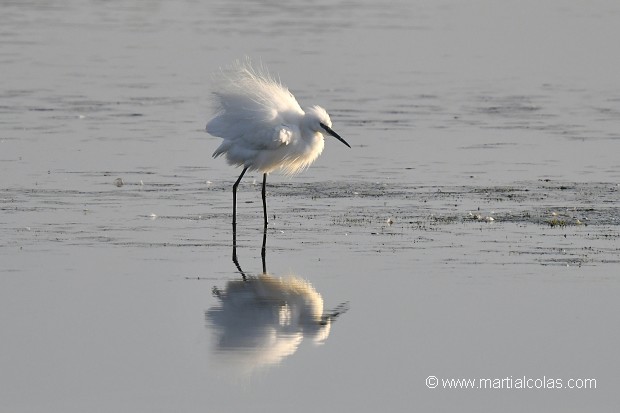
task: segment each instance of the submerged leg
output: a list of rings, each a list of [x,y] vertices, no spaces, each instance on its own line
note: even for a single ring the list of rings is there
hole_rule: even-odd
[[[236,225],[237,224],[233,223],[233,239],[232,248],[233,246],[232,255],[232,260],[242,277],[244,281],[248,279],[247,278],[238,261],[236,250]]]
[[[268,222],[267,219],[266,198],[266,181],[267,175],[265,172],[263,175],[262,194],[262,198],[264,214],[264,230],[266,230]]]
[[[248,168],[249,167],[244,167],[244,168],[236,182],[234,183],[233,188],[233,226],[236,226],[236,198],[237,188],[241,180]]]

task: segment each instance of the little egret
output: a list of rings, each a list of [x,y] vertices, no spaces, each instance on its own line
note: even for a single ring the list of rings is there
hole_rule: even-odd
[[[243,170],[233,186],[233,226],[236,226],[236,189],[247,170],[263,172],[262,195],[265,230],[267,226],[266,193],[266,175],[279,168],[288,174],[298,173],[312,164],[321,153],[324,147],[324,133],[331,135],[350,148],[349,144],[331,129],[332,123],[327,111],[319,106],[312,106],[302,109],[296,99],[286,87],[272,77],[265,67],[254,68],[249,60],[234,64],[215,75],[214,99],[217,109],[217,115],[207,123],[206,130],[211,135],[223,138],[223,141],[213,154],[214,159],[224,154],[229,165],[243,166]]]

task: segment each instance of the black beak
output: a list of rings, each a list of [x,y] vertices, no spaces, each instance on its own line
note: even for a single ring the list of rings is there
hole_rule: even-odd
[[[334,131],[329,127],[326,125],[322,123],[320,123],[321,127],[329,134],[337,139],[343,143],[348,147],[351,148],[349,144],[341,137]]]

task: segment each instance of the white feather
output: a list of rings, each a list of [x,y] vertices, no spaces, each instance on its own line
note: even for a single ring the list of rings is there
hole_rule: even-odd
[[[331,128],[332,122],[327,112],[319,106],[311,106],[302,110],[295,98],[286,87],[272,77],[265,68],[254,69],[248,59],[244,62],[238,62],[228,69],[220,71],[215,77],[213,96],[217,110],[215,117],[209,121],[206,127],[207,132],[224,140],[213,154],[213,158],[224,154],[229,164],[245,167],[233,187],[233,225],[236,225],[236,193],[238,184],[247,170],[256,170],[263,173],[262,197],[263,201],[264,229],[268,228],[265,191],[267,173],[279,168],[289,174],[297,173],[312,164],[324,149],[324,133],[329,134],[350,148],[350,145]]]
[[[212,135],[223,138],[223,141],[213,154],[213,158],[225,154],[229,164],[245,167],[265,173],[281,168],[287,173],[296,173],[310,165],[321,153],[324,146],[323,137],[316,126],[311,127],[305,113],[289,90],[271,76],[265,68],[254,69],[248,59],[221,71],[215,77],[213,95],[218,114],[207,124],[206,131]],[[331,126],[328,114],[323,110],[325,119],[318,119],[317,123],[322,120]]]

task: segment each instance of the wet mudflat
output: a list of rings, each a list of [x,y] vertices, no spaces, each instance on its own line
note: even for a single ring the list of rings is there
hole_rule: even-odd
[[[333,242],[338,239],[351,250],[370,253],[387,253],[404,250],[431,250],[449,246],[441,255],[456,265],[479,262],[482,258],[500,263],[587,265],[618,263],[619,184],[597,182],[553,182],[546,179],[503,186],[413,186],[376,182],[281,182],[269,185],[270,226],[267,237],[274,242],[291,240],[296,242],[283,249],[304,249],[309,245]],[[113,246],[142,248],[179,247],[225,248],[232,246],[230,222],[230,183],[201,182],[184,184],[126,183],[129,172],[121,186],[115,173],[83,173],[81,179],[101,180],[99,191],[24,189],[6,189],[2,191],[2,210],[11,220],[4,228],[13,234],[5,239],[3,247],[38,248],[43,241],[58,245]],[[250,198],[240,212],[243,228],[255,232],[262,228],[255,219],[261,211],[256,195],[260,185],[255,182],[241,187]],[[62,214],[65,220],[49,219]],[[472,247],[471,254],[462,253]]]
[[[348,5],[309,3],[284,7],[254,3],[66,3],[44,7],[32,1],[0,5],[2,75],[0,91],[0,409],[13,412],[166,411],[441,411],[615,411],[620,368],[618,323],[620,283],[620,141],[616,4],[508,3],[486,6],[447,1],[437,5],[410,2],[379,9],[371,2]],[[220,141],[203,133],[210,111],[208,74],[246,54],[271,66],[304,104],[324,104],[351,150],[331,141],[315,164],[297,177],[269,176],[268,184],[269,229],[263,234],[259,175],[248,174],[240,186],[235,251],[231,221],[231,186],[240,172],[209,156]],[[517,378],[541,379],[596,379],[596,388],[517,388]],[[504,387],[444,390],[442,378],[501,379]],[[430,375],[441,380],[437,387],[428,386]]]

